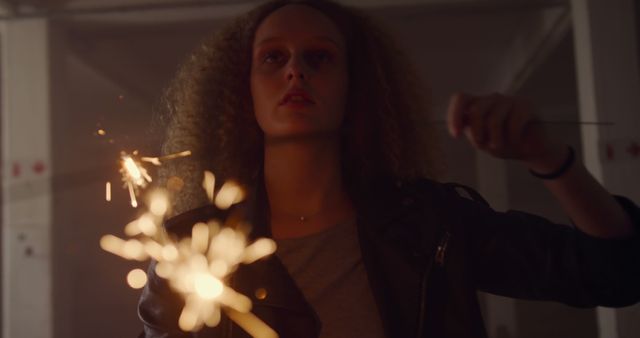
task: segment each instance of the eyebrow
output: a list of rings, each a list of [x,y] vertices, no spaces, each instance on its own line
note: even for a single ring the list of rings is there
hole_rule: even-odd
[[[337,42],[333,39],[327,36],[315,36],[311,39],[316,40],[321,40],[329,42],[333,44],[337,47],[342,48],[342,46]],[[273,37],[268,37],[260,41],[255,45],[258,46],[263,45],[263,44],[272,42],[277,41],[283,39],[280,37],[275,36]]]

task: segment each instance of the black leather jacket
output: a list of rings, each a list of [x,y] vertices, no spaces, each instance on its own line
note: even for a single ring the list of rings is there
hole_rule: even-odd
[[[571,226],[556,224],[538,216],[518,211],[498,212],[492,210],[476,192],[466,187],[423,180],[411,183],[378,184],[355,204],[358,212],[357,223],[362,256],[386,335],[390,338],[425,337],[486,337],[476,294],[477,290],[515,298],[558,301],[576,307],[608,306],[619,307],[631,305],[640,300],[640,209],[625,197],[614,196],[630,216],[637,231],[632,238],[606,240],[589,236]],[[275,256],[237,269],[230,282],[234,289],[252,298],[254,303],[253,312],[278,332],[281,338],[318,337],[321,325],[315,314],[283,266]],[[139,314],[144,324],[143,338],[193,337],[228,338],[250,337],[225,316],[217,327],[204,329],[194,335],[181,332],[177,327],[178,317],[183,303],[153,271],[153,264],[149,268],[150,279],[140,299]],[[213,208],[200,208],[174,218],[167,223],[168,230],[190,227],[198,220],[205,220],[214,214]],[[260,212],[254,212],[255,236],[269,235]],[[253,295],[259,287],[267,291],[266,299],[258,299]]]

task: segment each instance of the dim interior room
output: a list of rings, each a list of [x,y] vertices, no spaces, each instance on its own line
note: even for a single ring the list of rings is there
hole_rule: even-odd
[[[121,234],[124,225],[139,214],[129,203],[129,193],[121,187],[118,161],[122,150],[158,157],[164,132],[155,113],[161,94],[181,63],[198,42],[235,16],[255,6],[259,1],[95,0],[0,0],[0,81],[2,172],[2,310],[2,338],[136,337],[143,327],[136,314],[140,291],[127,286],[126,274],[135,267],[146,269],[147,262],[126,261],[102,250],[98,244],[103,234]],[[608,189],[640,201],[639,157],[629,150],[629,144],[637,144],[640,121],[638,54],[638,0],[553,0],[343,0],[345,4],[361,7],[385,26],[410,57],[429,91],[433,121],[443,121],[450,95],[457,91],[481,94],[500,92],[531,98],[543,120],[575,122],[549,125],[549,131],[574,147],[579,158]],[[640,335],[639,306],[620,309],[578,309],[560,304],[518,300],[478,293],[489,337],[548,337],[620,338]],[[477,189],[496,210],[518,209],[535,213],[561,223],[570,222],[541,183],[520,164],[498,160],[474,151],[465,141],[451,139],[442,123],[437,130],[447,169],[443,180],[461,182]],[[111,202],[105,201],[105,184],[109,180],[114,188]],[[577,121],[614,122],[610,125],[579,125]]]

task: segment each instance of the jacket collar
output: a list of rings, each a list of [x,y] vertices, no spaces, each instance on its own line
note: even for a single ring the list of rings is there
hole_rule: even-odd
[[[417,318],[425,301],[424,288],[433,259],[438,238],[443,230],[441,217],[437,207],[436,182],[424,180],[410,183],[400,182],[381,184],[369,198],[362,200],[363,204],[358,208],[359,216],[358,223],[362,256],[368,275],[371,287],[387,337],[412,337],[416,336],[421,318]]]

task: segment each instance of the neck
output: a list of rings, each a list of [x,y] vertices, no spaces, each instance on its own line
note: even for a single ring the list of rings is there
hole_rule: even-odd
[[[340,152],[340,139],[338,135],[324,135],[311,137],[287,140],[265,140],[264,172],[265,186],[269,203],[271,218],[271,231],[275,238],[299,237],[321,231],[341,221],[350,214],[352,209],[342,183]],[[304,222],[299,218],[305,217]]]

